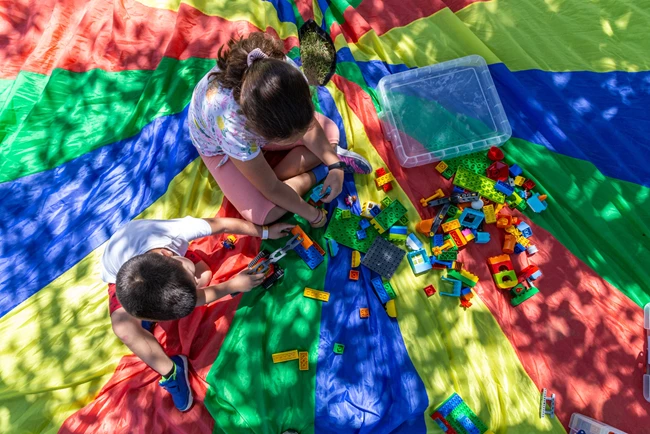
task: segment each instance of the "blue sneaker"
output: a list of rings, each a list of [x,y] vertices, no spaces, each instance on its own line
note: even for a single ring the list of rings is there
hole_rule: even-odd
[[[159,385],[169,392],[171,394],[175,407],[182,412],[189,410],[193,403],[193,398],[188,376],[189,366],[186,356],[180,355],[170,357],[174,364],[174,371],[170,377],[159,381]]]
[[[372,171],[372,167],[368,161],[360,155],[352,151],[346,150],[337,145],[337,154],[339,157],[339,159],[347,164],[346,172],[351,172],[361,174],[370,174]]]

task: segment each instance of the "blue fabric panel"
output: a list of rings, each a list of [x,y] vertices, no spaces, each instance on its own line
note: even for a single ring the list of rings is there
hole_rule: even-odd
[[[76,264],[104,242],[123,224],[131,220],[149,206],[165,192],[171,180],[199,155],[190,141],[186,123],[187,109],[179,114],[159,118],[143,128],[139,134],[128,139],[104,146],[53,169],[0,184],[0,236],[3,240],[0,255],[0,316],[2,316]]]

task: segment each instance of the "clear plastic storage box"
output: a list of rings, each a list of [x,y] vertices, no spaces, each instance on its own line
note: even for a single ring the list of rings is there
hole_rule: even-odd
[[[481,56],[473,55],[450,61],[386,76],[380,80],[377,89],[382,109],[380,117],[386,139],[392,142],[397,157],[403,167],[413,167],[478,151],[502,144],[511,137],[511,129],[485,61]]]
[[[622,431],[605,424],[593,419],[577,413],[573,413],[569,424],[570,434],[577,434],[582,432],[583,430],[585,434],[627,434]]]

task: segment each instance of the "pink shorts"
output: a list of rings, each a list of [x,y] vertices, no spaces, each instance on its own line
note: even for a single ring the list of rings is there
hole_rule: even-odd
[[[276,205],[270,201],[258,190],[248,180],[236,167],[230,159],[222,167],[217,167],[224,155],[210,157],[201,156],[205,164],[222,191],[224,195],[245,219],[259,225],[263,224],[267,215]],[[322,127],[330,143],[339,143],[339,130],[334,122],[319,113],[315,113],[316,119]],[[270,144],[264,147],[264,151],[286,151],[299,146],[304,146],[300,140],[292,145],[282,146]]]

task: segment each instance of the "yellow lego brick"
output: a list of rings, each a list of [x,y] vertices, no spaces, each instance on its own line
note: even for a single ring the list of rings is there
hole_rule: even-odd
[[[524,177],[520,176],[516,176],[514,182],[516,186],[522,186],[526,179]]]
[[[515,236],[516,237],[518,237],[522,235],[520,231],[513,225],[511,225],[504,228],[505,232],[506,232]]]
[[[299,352],[299,370],[303,371],[307,371],[309,368],[308,352],[306,351],[303,351]]]
[[[325,302],[329,302],[330,293],[306,287],[303,294],[306,297],[318,300]]]
[[[385,229],[373,218],[374,219],[370,220],[371,225],[376,229],[379,234],[381,234],[385,232]]]
[[[394,175],[393,177],[392,173],[389,172],[375,179],[376,187],[380,187],[395,180]]]
[[[422,206],[426,206],[428,202],[429,202],[436,199],[444,197],[444,193],[440,187],[439,189],[435,191],[433,195],[427,198],[423,198],[419,200]]]
[[[475,237],[471,231],[466,231],[468,232],[464,232],[463,234],[467,242],[471,241],[475,239]]]
[[[389,317],[393,318],[397,318],[397,313],[396,309],[395,300],[391,299],[386,303],[385,308],[387,313]]]
[[[434,256],[437,256],[441,254],[442,252],[442,248],[440,246],[436,246],[431,248],[431,251]]]
[[[495,214],[497,214],[507,205],[503,204],[497,204],[495,207]]]
[[[296,350],[290,350],[292,351],[288,351],[277,353],[272,354],[273,362],[275,363],[279,363],[293,360],[297,360],[299,357],[298,351]]]
[[[483,212],[485,216],[485,223],[489,224],[496,223],[496,216],[495,209],[493,204],[491,204],[483,207]]]
[[[479,280],[478,276],[475,275],[465,270],[461,270],[460,273],[462,276],[474,282],[475,283],[477,283]]]
[[[436,166],[435,168],[438,172],[442,174],[448,167],[448,166],[444,161],[440,161]]]
[[[524,247],[528,247],[531,243],[528,239],[522,236],[519,236],[516,241]]]
[[[467,244],[467,241],[462,233],[459,229],[453,229],[455,230],[449,232],[456,246],[461,247]]]
[[[352,268],[355,268],[359,266],[360,264],[360,252],[355,250],[353,250],[351,254],[351,264]]]
[[[460,224],[458,219],[454,219],[444,223],[441,226],[443,230],[443,232],[447,233],[460,228]]]

